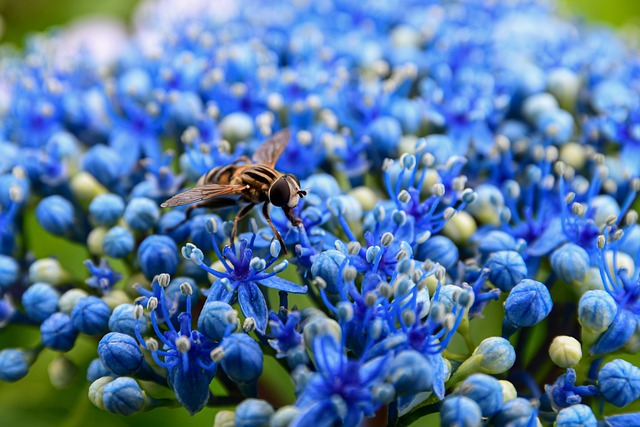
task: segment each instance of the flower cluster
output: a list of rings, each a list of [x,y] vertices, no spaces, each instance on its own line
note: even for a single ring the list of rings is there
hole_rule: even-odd
[[[639,425],[640,413],[625,407],[640,399],[640,369],[625,356],[640,352],[640,236],[636,197],[640,189],[640,56],[615,33],[558,18],[552,2],[529,0],[508,2],[412,0],[240,1],[145,1],[137,11],[133,35],[102,33],[104,39],[122,38],[121,48],[109,54],[86,40],[82,48],[69,48],[71,38],[88,35],[60,33],[31,36],[24,50],[0,61],[0,328],[9,330],[18,325],[39,329],[39,339],[24,347],[0,349],[0,381],[30,381],[29,371],[44,350],[57,353],[48,370],[53,387],[69,387],[84,368],[92,404],[113,414],[130,415],[163,407],[183,407],[190,415],[216,407],[215,426],[359,426],[366,417],[396,427],[436,415],[442,426],[628,426]],[[202,185],[210,169],[235,164],[214,177],[241,170],[265,140],[284,128],[292,135],[274,170],[296,176],[305,197],[283,208],[266,205],[247,221],[232,221],[247,197],[233,193],[213,213],[201,206],[162,208],[161,203],[187,188]],[[91,336],[98,357],[87,366],[77,366],[67,355],[81,335]],[[287,377],[269,385],[262,374],[266,363],[277,363]],[[294,398],[278,388],[291,382]]]

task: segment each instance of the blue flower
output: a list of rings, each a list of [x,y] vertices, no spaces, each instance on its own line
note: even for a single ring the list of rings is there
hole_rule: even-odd
[[[566,373],[557,378],[553,385],[545,385],[545,392],[554,410],[558,410],[569,407],[581,403],[583,396],[598,396],[598,388],[592,385],[582,386],[576,386],[576,372],[572,369],[567,369]]]
[[[112,270],[107,260],[103,258],[97,267],[91,260],[87,260],[83,263],[89,270],[92,276],[84,282],[94,289],[100,290],[103,294],[108,293],[115,284],[121,280],[122,274]]]
[[[388,357],[377,357],[365,363],[354,360],[349,360],[345,354],[343,348],[332,335],[323,335],[316,338],[313,343],[313,351],[317,371],[310,378],[296,402],[301,411],[291,426],[304,426],[311,418],[319,426],[331,426],[337,421],[345,425],[358,425],[365,416],[372,416],[381,403],[374,400],[373,388],[382,382],[387,371]]]
[[[202,252],[192,244],[188,244],[181,250],[184,257],[191,260],[203,269],[217,278],[211,287],[207,301],[219,301],[231,303],[237,298],[241,309],[245,317],[255,319],[257,332],[265,334],[268,318],[268,312],[266,302],[258,284],[281,291],[298,294],[306,293],[307,287],[276,277],[275,275],[287,268],[288,262],[284,261],[274,267],[271,272],[265,271],[277,261],[279,253],[279,247],[278,243],[273,243],[271,252],[266,259],[252,257],[256,235],[254,233],[250,241],[241,238],[239,245],[233,247],[225,246],[221,254],[215,241],[214,248],[225,270],[224,272],[217,271],[204,264]]]

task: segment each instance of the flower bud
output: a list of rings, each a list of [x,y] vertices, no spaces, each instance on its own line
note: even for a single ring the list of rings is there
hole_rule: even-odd
[[[570,284],[583,282],[589,269],[590,262],[588,253],[581,247],[572,243],[567,243],[562,246],[553,252],[550,259],[553,270],[558,276],[562,280]]]
[[[396,355],[391,362],[388,373],[388,380],[394,387],[398,396],[405,396],[431,390],[433,383],[434,375],[433,368],[428,360],[421,354],[414,350],[404,350]]]
[[[138,324],[141,334],[145,334],[147,327],[147,323],[142,320],[136,320],[134,314],[135,306],[131,304],[121,304],[116,306],[110,316],[108,324],[110,331],[129,335],[133,337],[135,336],[135,325]]]
[[[172,275],[176,272],[179,261],[178,253],[176,245],[172,239],[166,236],[158,235],[151,235],[143,240],[138,249],[138,259],[142,271],[149,281],[158,274],[165,273]]]
[[[155,226],[160,217],[160,211],[156,202],[148,198],[142,197],[136,197],[131,200],[126,207],[123,216],[125,221],[130,228],[136,231],[144,232]]]
[[[486,224],[499,224],[499,213],[504,204],[504,197],[500,189],[493,185],[484,183],[486,184],[481,184],[475,188],[475,192],[476,200],[467,207],[467,211],[481,223]]]
[[[41,337],[43,345],[54,350],[65,352],[71,350],[77,337],[78,333],[77,329],[73,326],[71,318],[66,313],[58,312],[52,315],[43,322],[40,327]]]
[[[58,292],[51,286],[45,283],[36,283],[29,287],[22,297],[22,304],[29,318],[37,322],[42,322],[58,310],[58,303],[60,296]]]
[[[555,427],[573,427],[577,426],[586,427],[598,427],[598,422],[590,407],[583,404],[577,404],[561,409],[558,413],[556,420]]]
[[[366,135],[372,140],[369,146],[372,151],[371,155],[373,159],[378,159],[377,164],[382,159],[395,156],[397,152],[397,147],[402,135],[402,129],[400,123],[396,118],[389,116],[380,116],[370,124],[366,131]]]
[[[18,264],[14,259],[9,256],[4,255],[0,255],[0,290],[6,290],[12,286],[18,281],[20,273],[20,268]]]
[[[102,377],[109,376],[116,376],[112,372],[107,369],[99,358],[96,358],[91,361],[88,367],[87,372],[86,379],[91,383]]]
[[[103,252],[108,256],[114,258],[123,258],[133,251],[135,245],[135,241],[132,233],[127,229],[121,226],[117,226],[112,228],[105,234],[102,245]]]
[[[481,409],[475,401],[467,397],[463,396],[449,395],[443,402],[440,411],[440,423],[441,427],[458,427],[462,426],[467,427],[478,426],[482,425],[482,418]]]
[[[109,412],[114,414],[127,416],[135,414],[143,409],[145,402],[145,394],[141,389],[137,382],[133,378],[123,377],[118,377],[104,386],[102,400],[104,408]]]
[[[279,408],[271,417],[269,424],[269,427],[288,427],[300,413],[300,410],[294,406],[288,405]]]
[[[48,366],[48,372],[50,381],[54,388],[59,389],[63,389],[68,387],[76,380],[78,373],[78,369],[76,365],[65,356],[61,355],[53,360]]]
[[[65,236],[70,234],[75,230],[74,213],[74,209],[72,204],[66,199],[58,195],[54,195],[42,199],[35,210],[36,218],[41,227],[51,234],[58,236]]]
[[[501,408],[504,402],[503,398],[502,387],[497,379],[485,374],[473,374],[464,381],[459,388],[458,393],[471,399],[477,403],[481,410],[483,417],[491,417],[497,413]]]
[[[534,421],[537,413],[531,403],[527,400],[523,398],[517,398],[512,400],[505,402],[500,412],[496,416],[494,420],[496,425],[505,426],[528,426],[536,425],[538,424]]]
[[[581,345],[575,338],[568,336],[556,336],[552,342],[549,349],[549,355],[554,364],[562,368],[567,368],[575,366],[580,362],[582,356]]]
[[[447,271],[453,271],[458,261],[459,254],[457,246],[449,239],[443,236],[433,236],[417,247],[416,252],[415,259],[423,261],[427,259],[440,263]]]
[[[499,251],[491,254],[485,266],[489,269],[488,278],[492,284],[504,292],[509,292],[519,283],[527,277],[528,271],[527,267],[521,255],[514,251]]]
[[[516,240],[510,235],[501,231],[494,230],[484,235],[480,241],[478,249],[480,253],[486,256],[494,252],[501,251],[512,251],[516,249]]]
[[[89,173],[103,185],[107,187],[114,185],[118,181],[121,171],[121,167],[122,163],[120,155],[113,149],[101,144],[97,144],[90,148],[85,155],[82,162],[82,166],[83,170]]]
[[[335,338],[338,343],[341,339],[342,333],[339,323],[334,320],[324,316],[314,316],[305,325],[303,329],[303,333],[305,344],[309,349],[313,348],[313,344],[318,337],[329,334]]]
[[[243,333],[237,333],[226,337],[222,340],[221,345],[224,350],[224,355],[220,363],[226,374],[235,382],[250,383],[257,380],[262,373],[263,365],[263,355],[259,344],[248,335]]]
[[[499,374],[507,371],[513,366],[516,357],[514,349],[507,339],[499,337],[491,337],[482,341],[478,347],[474,350],[473,355],[482,356],[480,363],[480,371],[487,374]]]
[[[44,258],[35,261],[29,268],[29,279],[32,283],[41,282],[47,283],[53,286],[64,284],[69,279],[69,275],[63,268],[58,260],[54,258]]]
[[[235,411],[221,410],[216,413],[214,421],[214,427],[235,427]]]
[[[232,332],[238,328],[237,317],[234,318],[228,315],[233,312],[233,308],[229,304],[218,301],[207,301],[203,307],[198,320],[198,330],[206,336],[215,341],[221,341],[229,325]]]
[[[89,206],[89,213],[93,223],[99,225],[99,226],[110,227],[114,226],[123,215],[125,208],[124,200],[118,195],[109,193],[96,196],[91,202]]]
[[[266,401],[257,399],[246,399],[236,407],[235,414],[235,427],[268,427],[270,418],[273,415],[274,411],[273,407]]]
[[[505,380],[499,380],[500,385],[501,385],[503,397],[503,402],[506,402],[510,400],[517,398],[517,392],[514,385],[510,382]]]
[[[81,289],[73,288],[64,293],[60,298],[58,302],[58,307],[60,311],[66,314],[70,314],[72,310],[80,299],[88,296],[87,292]]]
[[[105,332],[108,328],[108,323],[110,315],[110,310],[106,303],[99,298],[92,296],[81,298],[71,312],[71,320],[74,328],[80,332],[90,335],[97,335]]]
[[[551,311],[553,304],[547,287],[543,283],[528,279],[524,279],[512,289],[504,304],[505,314],[505,321],[509,322],[516,327],[527,327],[535,325],[544,319]]]
[[[118,375],[129,375],[139,370],[143,366],[144,358],[136,340],[132,337],[128,335],[116,332],[110,332],[101,339],[98,345],[98,354],[105,367],[112,372]]]
[[[101,409],[104,409],[103,401],[104,389],[106,385],[114,380],[114,378],[109,376],[104,376],[92,382],[89,388],[88,395],[90,401],[97,407]]]
[[[333,294],[338,294],[338,285],[341,273],[340,269],[346,257],[343,253],[336,250],[327,250],[320,253],[315,259],[311,268],[311,272],[314,279],[320,277],[327,283],[326,292]]]
[[[8,382],[15,382],[25,377],[28,373],[30,365],[30,360],[28,353],[19,349],[5,349],[0,351],[0,380]]]
[[[578,308],[578,319],[581,325],[590,332],[597,333],[604,332],[612,323],[618,311],[618,307],[614,299],[606,292],[602,290],[592,290],[587,292],[581,297]]]
[[[624,407],[640,397],[640,369],[625,360],[620,359],[616,359],[604,365],[600,370],[598,374],[598,385],[601,395],[609,402],[618,407]]]

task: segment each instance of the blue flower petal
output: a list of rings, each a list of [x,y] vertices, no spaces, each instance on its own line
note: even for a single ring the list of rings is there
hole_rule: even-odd
[[[386,357],[378,357],[365,363],[360,369],[360,375],[362,384],[366,385],[380,381],[385,374],[389,365],[389,353]]]
[[[307,286],[301,286],[293,282],[286,280],[280,278],[276,276],[274,276],[264,279],[259,279],[258,282],[261,285],[272,288],[291,293],[298,294],[303,294],[307,292]]]
[[[635,427],[638,425],[640,418],[640,411],[635,413],[623,414],[605,417],[605,422],[608,427]]]
[[[635,331],[636,325],[636,319],[634,315],[628,311],[620,308],[616,318],[606,331],[601,335],[596,343],[591,347],[590,352],[593,355],[609,353],[618,350],[627,343]]]
[[[554,218],[550,222],[545,230],[539,238],[530,245],[527,250],[528,254],[535,257],[546,255],[561,244],[567,241],[567,238],[562,229],[561,218]]]
[[[241,309],[246,318],[251,317],[255,320],[257,329],[260,333],[264,334],[266,330],[268,314],[268,310],[264,296],[256,284],[252,282],[249,282],[242,285],[238,289],[238,298]]]
[[[313,351],[317,369],[325,378],[330,379],[334,377],[336,371],[347,364],[347,361],[338,344],[332,335],[324,335],[315,339],[313,346]]]
[[[225,286],[218,280],[213,284],[209,290],[209,294],[207,298],[207,302],[212,301],[219,301],[224,302],[229,304],[232,299],[235,292],[229,292]]]
[[[337,418],[337,415],[330,400],[323,400],[301,411],[294,421],[290,425],[290,427],[305,427],[309,425],[310,420],[313,420],[312,423],[314,427],[331,427]]]

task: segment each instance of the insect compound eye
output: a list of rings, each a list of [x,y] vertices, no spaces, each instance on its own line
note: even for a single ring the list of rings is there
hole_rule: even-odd
[[[281,178],[276,181],[271,187],[269,191],[269,199],[270,203],[277,207],[282,207],[286,206],[290,199],[290,188],[288,183],[285,178]]]

